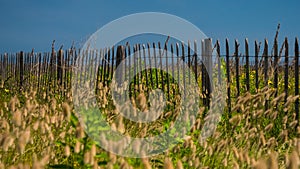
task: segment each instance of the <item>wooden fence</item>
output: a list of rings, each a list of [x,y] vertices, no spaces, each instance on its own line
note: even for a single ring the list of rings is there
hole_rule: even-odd
[[[86,51],[84,57],[79,57],[80,50],[72,49],[55,51],[53,46],[51,52],[45,53],[25,53],[22,51],[15,54],[0,54],[0,68],[1,76],[0,80],[11,90],[18,88],[25,91],[31,87],[36,89],[40,92],[47,92],[53,88],[60,86],[60,90],[61,94],[65,94],[71,87],[72,69],[78,59],[82,59],[80,63],[94,61],[100,68],[95,71],[91,71],[91,77],[96,77],[96,83],[102,82],[104,86],[109,83],[117,66],[126,58],[133,54],[133,60],[125,64],[125,71],[129,71],[129,67],[134,67],[134,71],[138,71],[146,64],[155,64],[155,67],[163,68],[163,64],[170,62],[172,65],[171,70],[166,70],[169,74],[174,75],[174,71],[179,68],[178,61],[180,60],[186,63],[193,71],[203,94],[203,103],[209,106],[209,99],[212,91],[208,75],[212,73],[212,69],[218,70],[218,80],[221,80],[221,71],[225,71],[227,87],[227,104],[230,112],[233,100],[247,92],[255,93],[260,89],[266,86],[274,87],[277,91],[277,94],[286,93],[285,102],[289,95],[299,95],[299,48],[297,37],[294,42],[294,46],[290,47],[287,37],[281,46],[276,39],[271,47],[266,39],[263,48],[256,40],[254,43],[254,56],[250,56],[249,43],[246,38],[244,42],[244,48],[236,39],[232,52],[227,38],[224,45],[225,55],[220,52],[222,48],[218,40],[214,46],[211,39],[207,39],[201,42],[201,48],[199,47],[197,42],[184,44],[185,43],[167,44],[162,45],[157,43],[143,45],[137,44],[132,47],[128,44],[124,46],[113,47],[92,51]],[[140,83],[141,79],[145,79],[147,85],[165,90],[169,98],[170,88],[170,84],[180,77],[165,76],[162,71],[155,71],[150,69],[148,73],[141,74],[135,77],[133,83],[137,85]],[[295,103],[295,111],[299,114],[299,98]],[[188,77],[183,79],[191,80],[191,74],[183,74]],[[289,48],[294,48],[294,54],[289,54]],[[214,59],[215,55],[221,56],[219,60]],[[213,68],[213,62],[218,62],[215,67]],[[201,49],[201,54],[200,52],[196,49]],[[206,67],[202,66],[205,62]],[[244,54],[241,53],[243,48]]]

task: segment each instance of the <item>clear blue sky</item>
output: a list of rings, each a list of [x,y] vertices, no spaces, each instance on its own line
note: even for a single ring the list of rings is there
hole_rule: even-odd
[[[18,1],[14,0],[0,0],[0,53],[9,52],[14,52],[22,50],[30,52],[33,47],[37,51],[50,51],[52,40],[56,39],[56,49],[62,44],[66,47],[70,47],[73,41],[78,45],[82,45],[87,38],[98,29],[113,20],[126,15],[141,12],[162,12],[176,15],[189,21],[199,27],[206,35],[215,39],[219,39],[224,42],[226,38],[230,38],[231,44],[235,38],[242,42],[247,36],[251,43],[255,40],[262,41],[266,38],[273,41],[277,25],[280,21],[281,25],[280,37],[281,41],[287,35],[292,43],[295,37],[300,37],[300,0],[294,0],[287,1],[281,0],[221,0],[185,0],[154,0],[148,1],[144,0],[140,1],[134,0],[117,0],[105,1],[97,0],[93,1],[73,0],[53,0],[51,1],[39,0]]]

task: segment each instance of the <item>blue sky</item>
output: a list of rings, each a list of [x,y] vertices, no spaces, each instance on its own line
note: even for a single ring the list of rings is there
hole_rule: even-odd
[[[287,1],[279,0],[221,0],[200,0],[196,1],[170,0],[159,0],[143,1],[131,0],[127,1],[121,0],[104,1],[98,0],[93,1],[73,0],[54,0],[50,1],[34,0],[23,1],[9,0],[0,0],[0,53],[9,52],[16,52],[21,50],[30,51],[33,47],[37,51],[50,51],[52,40],[56,40],[57,49],[62,43],[65,47],[70,47],[74,40],[78,46],[83,44],[88,37],[98,29],[111,21],[123,16],[139,12],[162,12],[175,15],[187,20],[199,27],[206,35],[214,39],[219,39],[224,42],[225,38],[229,38],[232,44],[235,38],[242,42],[246,36],[252,44],[254,40],[262,41],[267,37],[272,43],[276,30],[277,24],[281,22],[280,40],[287,36],[292,43],[295,37],[300,37],[300,0],[294,0]]]

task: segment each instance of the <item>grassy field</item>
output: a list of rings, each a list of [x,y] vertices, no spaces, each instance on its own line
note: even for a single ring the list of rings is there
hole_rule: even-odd
[[[299,97],[290,95],[284,103],[285,95],[281,93],[283,87],[279,88],[280,93],[276,96],[276,91],[272,87],[262,88],[256,93],[252,83],[254,78],[251,74],[251,93],[244,92],[242,96],[233,100],[232,112],[227,112],[225,107],[221,120],[216,129],[215,133],[202,144],[199,137],[208,113],[206,109],[200,109],[195,124],[189,132],[189,136],[163,154],[147,158],[125,158],[105,151],[90,138],[79,123],[74,111],[73,98],[69,92],[63,97],[53,89],[46,93],[39,93],[34,89],[27,91],[12,88],[13,82],[0,85],[0,168],[164,168],[168,169],[177,168],[271,168],[298,168],[300,163],[299,157],[300,151],[300,128],[294,112],[294,101]],[[140,124],[122,118],[113,105],[109,88],[98,85],[98,102],[99,108],[106,117],[106,121],[118,131],[126,135],[137,137],[143,137],[152,136],[162,132],[171,127],[178,114],[176,107],[180,101],[180,96],[177,90],[178,86],[172,84],[170,91],[174,91],[167,103],[167,107],[158,121],[152,123]],[[131,101],[140,109],[147,109],[141,98],[147,97],[147,93],[139,92],[136,100]],[[134,88],[141,88],[145,91],[146,87],[141,85]],[[241,75],[242,84],[245,76]],[[236,87],[233,82],[231,88]],[[269,104],[266,110],[265,103]]]

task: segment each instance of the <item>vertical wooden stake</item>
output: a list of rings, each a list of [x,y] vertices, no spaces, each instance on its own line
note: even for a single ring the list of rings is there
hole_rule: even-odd
[[[239,51],[239,45],[237,40],[235,40],[235,54],[236,70],[236,80],[237,96],[235,97],[239,97],[240,95],[240,91],[239,76],[239,53],[238,55]]]
[[[295,38],[295,94],[296,96],[299,95],[299,49],[298,38]],[[299,120],[299,98],[297,98],[295,102],[295,106],[296,120]],[[299,121],[298,124],[299,126]]]
[[[249,93],[250,91],[250,77],[249,62],[249,47],[248,40],[246,37],[245,42],[245,47],[246,63],[246,68],[245,66],[246,72],[246,89]]]
[[[256,92],[257,92],[259,88],[259,84],[258,71],[258,60],[259,50],[259,46],[256,40],[255,42],[255,80]]]
[[[227,38],[226,40],[226,66],[227,82],[227,91],[228,97],[227,95],[228,99],[227,97],[228,101],[227,105],[228,107],[228,111],[230,114],[231,110],[231,88],[230,84],[231,86],[230,73],[230,67],[229,52],[229,43]]]
[[[285,38],[285,61],[284,66],[285,64],[284,80],[284,91],[286,95],[285,96],[285,100],[284,98],[285,103],[287,101],[288,93],[288,81],[289,65],[289,49],[288,38]]]

